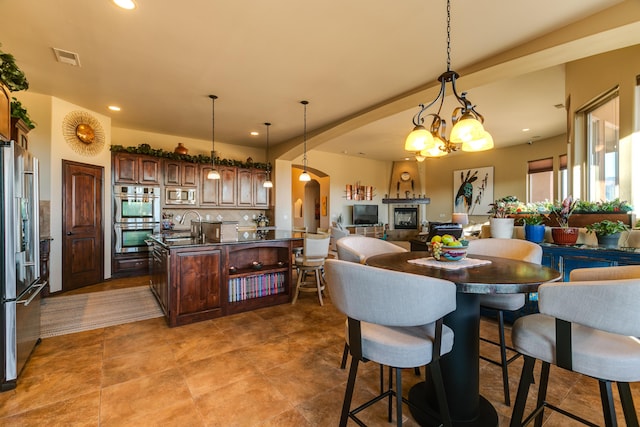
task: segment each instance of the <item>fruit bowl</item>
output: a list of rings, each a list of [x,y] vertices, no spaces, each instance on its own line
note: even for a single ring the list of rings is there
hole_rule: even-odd
[[[440,250],[441,250],[439,257],[433,256],[440,261],[450,262],[453,261],[459,261],[466,258],[468,245],[466,246],[442,246]]]

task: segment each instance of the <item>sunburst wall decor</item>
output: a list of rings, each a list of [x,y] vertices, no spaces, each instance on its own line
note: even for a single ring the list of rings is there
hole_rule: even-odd
[[[102,150],[105,144],[105,133],[100,123],[95,117],[84,111],[74,111],[69,113],[64,117],[62,127],[63,136],[71,148],[78,154],[89,156],[95,156]]]

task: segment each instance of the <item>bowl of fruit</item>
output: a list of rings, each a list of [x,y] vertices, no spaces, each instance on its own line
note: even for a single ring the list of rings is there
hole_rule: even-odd
[[[447,262],[459,261],[466,258],[468,245],[468,241],[463,239],[458,239],[451,235],[447,234],[442,236],[434,235],[430,242],[429,249],[433,257],[437,260]]]

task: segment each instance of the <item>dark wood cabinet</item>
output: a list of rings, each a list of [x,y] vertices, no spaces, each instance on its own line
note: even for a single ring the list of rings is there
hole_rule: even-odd
[[[148,156],[128,153],[115,153],[113,156],[113,179],[115,184],[148,184],[159,185],[160,181],[160,159]]]
[[[237,206],[242,207],[249,207],[253,206],[253,198],[252,173],[251,169],[237,168]]]
[[[169,308],[168,322],[171,327],[223,316],[221,293],[222,273],[221,275],[222,253],[220,247],[208,246],[170,250],[169,275],[171,279],[169,290]]]
[[[8,88],[4,83],[0,82],[0,140],[9,141],[11,138],[11,120],[10,115],[11,109],[10,105],[11,101],[11,97],[10,92]]]
[[[219,207],[219,188],[220,180],[213,180],[207,178],[208,173],[214,168],[209,164],[202,164],[199,169],[199,187],[198,202],[201,207]]]
[[[219,172],[221,177],[219,181],[219,198],[218,202],[220,207],[237,207],[237,168],[234,166],[220,166],[216,168]]]
[[[149,252],[139,252],[141,253],[121,254],[112,254],[112,277],[116,278],[127,277],[132,277],[149,274]]]
[[[198,183],[198,166],[194,163],[172,160],[164,160],[163,165],[163,171],[164,185],[171,186],[177,186],[196,187]]]
[[[265,188],[263,185],[267,178],[267,174],[265,170],[254,169],[252,172],[253,200],[253,206],[261,208],[268,208],[269,204],[270,188]]]
[[[169,306],[170,308],[169,293],[169,250],[163,247],[156,242],[153,246],[152,255],[150,261],[150,284],[152,292],[154,293],[166,317],[170,317]]]
[[[13,117],[11,119],[11,139],[26,150],[29,150],[28,143],[28,134],[30,130],[26,123],[21,119]]]

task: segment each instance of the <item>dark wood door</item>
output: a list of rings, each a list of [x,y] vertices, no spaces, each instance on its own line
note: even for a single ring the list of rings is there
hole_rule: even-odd
[[[103,218],[102,214],[103,206],[103,167],[79,163],[63,160],[63,191],[62,196],[63,230],[63,253],[62,290],[66,291],[101,282],[104,277],[104,253]]]

